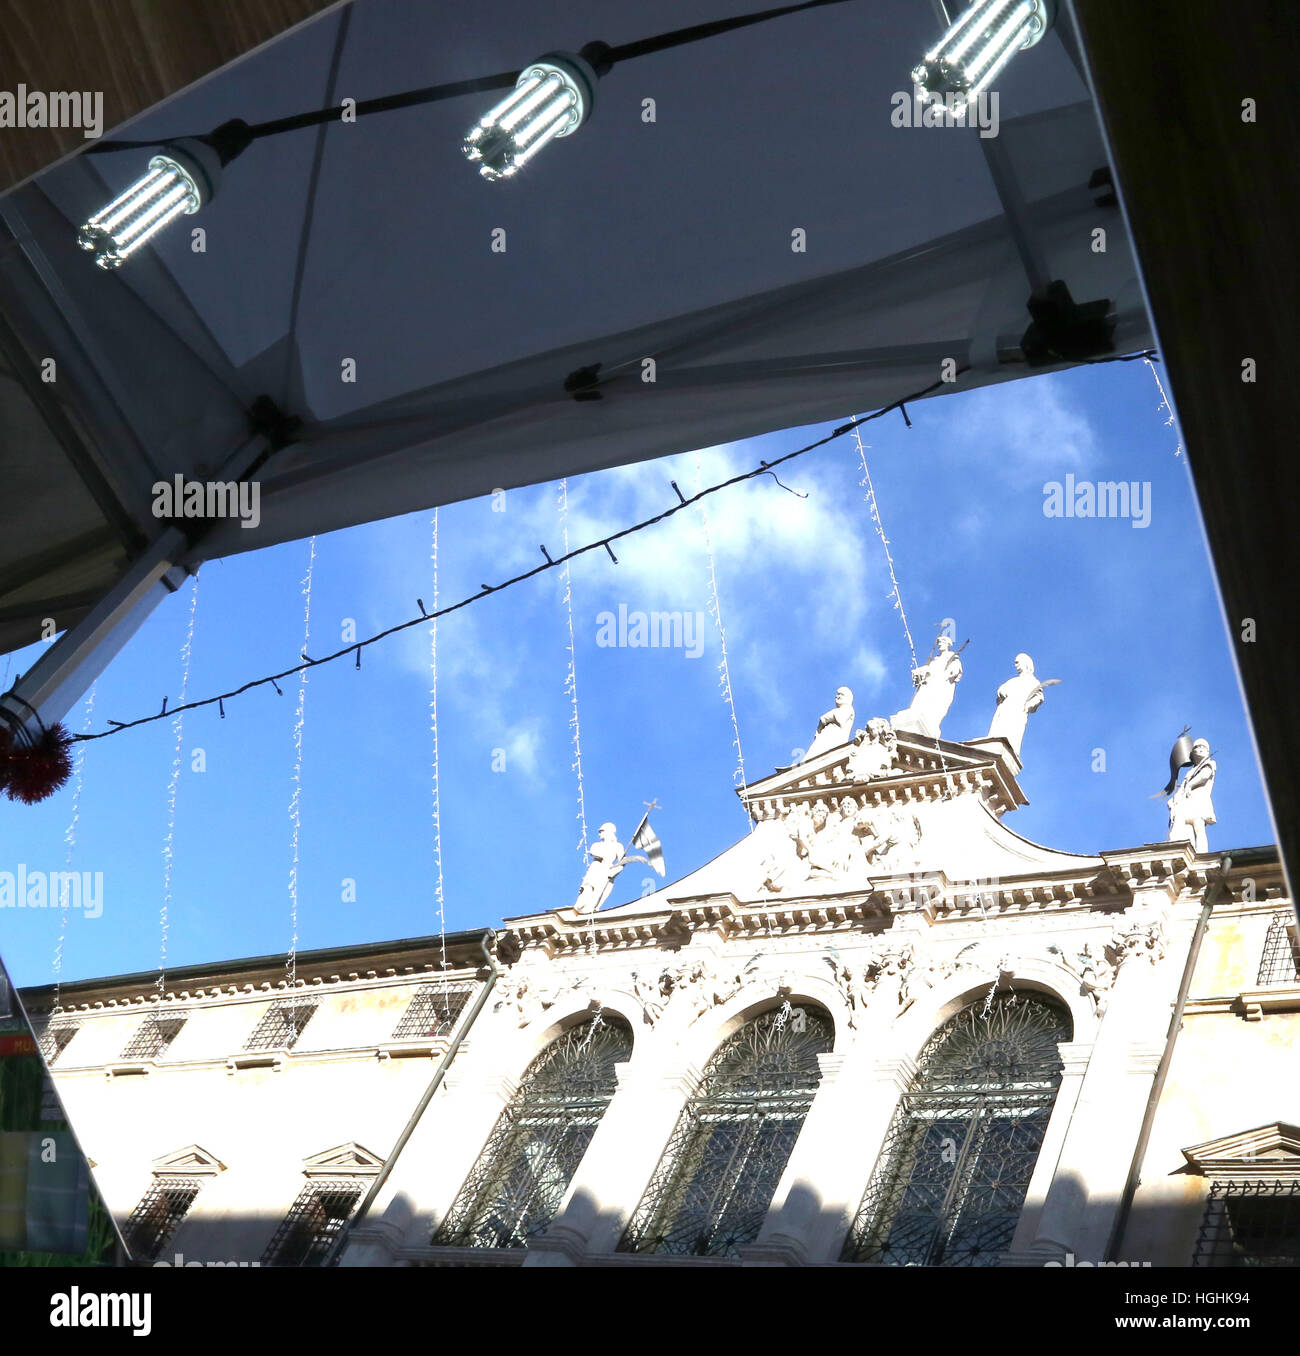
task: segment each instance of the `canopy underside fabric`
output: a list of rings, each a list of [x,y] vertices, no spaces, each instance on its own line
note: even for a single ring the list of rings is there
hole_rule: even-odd
[[[1027,252],[1078,301],[1109,300],[1120,352],[1151,344],[1139,281],[1120,212],[1090,180],[1107,163],[1092,107],[1060,44],[1046,41],[1007,68],[995,154],[1014,187],[1012,220],[989,172],[994,148],[973,128],[896,127],[890,98],[933,33],[932,10],[850,4],[809,12],[613,70],[588,126],[545,151],[517,183],[487,185],[462,158],[458,143],[479,108],[470,98],[259,142],[227,168],[218,198],[110,275],[76,246],[76,226],[140,172],[147,151],[78,156],[0,201],[0,654],[40,640],[45,618],[73,626],[167,527],[152,513],[156,481],[216,479],[246,444],[259,396],[299,424],[259,467],[261,525],[216,520],[193,533],[185,565],[488,493],[865,412],[936,382],[945,359],[966,370],[946,392],[1025,376],[1019,340],[1029,322]],[[322,106],[336,55],[339,88],[360,97],[513,67],[569,41],[624,40],[702,17],[686,0],[654,7],[485,3],[467,20],[373,1],[356,5],[344,41],[334,12],[149,113],[122,134],[138,139],[202,132],[233,116],[255,119]]]

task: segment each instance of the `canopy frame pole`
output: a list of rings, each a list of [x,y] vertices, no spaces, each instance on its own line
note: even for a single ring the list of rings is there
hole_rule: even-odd
[[[33,734],[36,721],[48,726],[62,719],[168,594],[176,591],[193,570],[186,562],[194,546],[194,531],[168,524],[80,620],[49,645],[33,667],[16,681],[8,693],[0,695],[0,710],[12,725],[20,724]],[[242,479],[272,444],[260,433],[247,440],[221,469],[220,479]]]

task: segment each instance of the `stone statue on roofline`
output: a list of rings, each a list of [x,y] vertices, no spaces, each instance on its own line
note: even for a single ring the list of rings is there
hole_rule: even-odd
[[[910,706],[892,716],[891,724],[894,730],[908,731],[933,739],[940,738],[940,727],[950,708],[955,694],[955,685],[962,679],[963,667],[959,652],[953,650],[953,641],[945,632],[937,637],[935,652],[925,664],[913,669],[911,677],[915,690]]]
[[[650,810],[657,808],[657,802],[652,801],[632,837],[631,846],[641,849],[646,855],[626,855],[624,846],[618,839],[616,826],[611,822],[602,823],[598,831],[598,839],[587,848],[588,861],[574,908],[581,913],[594,913],[605,903],[613,889],[614,881],[624,868],[634,862],[647,863],[660,877],[665,874],[662,846],[650,825],[648,817]]]
[[[1189,768],[1181,782],[1174,787],[1168,801],[1169,821],[1168,841],[1191,841],[1198,853],[1208,852],[1206,826],[1217,822],[1211,797],[1217,768],[1208,741],[1199,737],[1192,744],[1183,766]]]
[[[820,717],[814,738],[804,756],[805,761],[849,742],[852,736],[855,714],[853,703],[854,699],[851,689],[842,686],[837,690],[834,707]]]
[[[1016,675],[1002,684],[997,691],[997,703],[987,737],[1002,737],[1010,746],[1020,760],[1023,739],[1029,715],[1038,710],[1043,704],[1046,687],[1059,684],[1059,679],[1040,680],[1036,675],[1032,658],[1023,652],[1015,656]]]

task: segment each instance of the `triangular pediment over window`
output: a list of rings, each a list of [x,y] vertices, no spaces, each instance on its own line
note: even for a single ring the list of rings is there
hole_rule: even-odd
[[[172,1174],[190,1176],[203,1175],[214,1175],[225,1170],[226,1165],[222,1163],[213,1155],[198,1145],[191,1145],[155,1160],[151,1168],[155,1175],[163,1175]]]
[[[1183,1154],[1194,1171],[1204,1176],[1227,1180],[1259,1177],[1300,1176],[1300,1128],[1284,1122],[1275,1122],[1257,1128],[1236,1133],[1184,1149]]]
[[[353,1141],[314,1155],[304,1160],[304,1173],[308,1175],[370,1175],[378,1172],[383,1167],[383,1159]]]

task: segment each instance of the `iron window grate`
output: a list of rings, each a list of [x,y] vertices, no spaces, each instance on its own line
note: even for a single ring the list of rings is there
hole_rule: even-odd
[[[1199,1267],[1300,1267],[1300,1178],[1231,1182],[1213,1181],[1196,1244],[1192,1265]]]
[[[880,1155],[841,1256],[843,1261],[916,1266],[995,1266],[1011,1244],[1052,1111],[1062,1074],[1058,1044],[1071,1036],[1069,1017],[1054,1004],[1002,991],[991,1002],[973,1004],[951,1017],[931,1038],[918,1060],[918,1073],[896,1109]]]
[[[157,1178],[130,1216],[123,1230],[125,1243],[135,1260],[153,1260],[190,1209],[201,1187],[200,1179],[178,1178]]]
[[[120,1058],[134,1060],[156,1059],[166,1051],[187,1021],[184,1017],[163,1019],[151,1017],[145,1020],[124,1049]]]
[[[1256,985],[1262,986],[1296,982],[1300,975],[1300,935],[1297,930],[1294,918],[1290,912],[1279,912],[1272,917],[1267,932]]]
[[[39,1039],[39,1048],[48,1065],[53,1065],[60,1057],[79,1029],[79,1023],[54,1023],[46,1026]]]
[[[315,1002],[299,1002],[285,1000],[274,1003],[263,1015],[243,1048],[247,1052],[293,1048],[318,1006]]]
[[[279,1267],[309,1267],[321,1264],[361,1198],[363,1187],[353,1179],[327,1179],[313,1182],[300,1193],[277,1230],[261,1259],[263,1265]]]
[[[432,1241],[438,1245],[500,1249],[520,1249],[549,1228],[617,1086],[616,1066],[630,1058],[633,1042],[631,1029],[621,1020],[605,1014],[570,1027],[533,1061],[514,1100],[501,1114],[489,1138]]]
[[[831,1051],[834,1032],[827,1017],[810,1008],[784,1006],[759,1015],[730,1036],[711,1057],[698,1090],[682,1112],[658,1166],[619,1244],[619,1251],[697,1256],[734,1256],[758,1235],[820,1083],[819,1055]]]
[[[468,1000],[469,994],[467,989],[449,989],[440,985],[422,986],[412,999],[393,1034],[393,1039],[434,1038],[448,1035],[454,1027]]]

